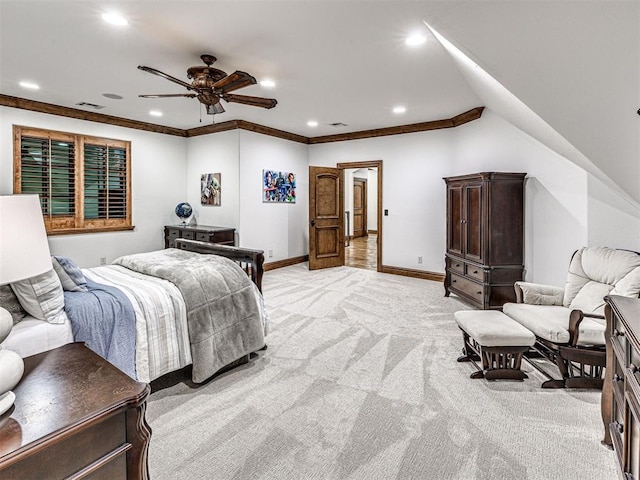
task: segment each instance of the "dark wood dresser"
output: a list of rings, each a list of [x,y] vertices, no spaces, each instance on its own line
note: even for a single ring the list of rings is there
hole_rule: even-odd
[[[447,199],[447,224],[445,266],[445,297],[452,292],[481,309],[500,309],[504,303],[515,301],[514,281],[523,280],[524,266],[524,181],[526,173],[483,172],[474,174],[445,178]]]
[[[613,295],[606,297],[605,315],[607,323],[605,334],[607,355],[606,372],[602,395],[602,414],[605,433],[603,443],[615,449],[624,480],[640,479],[640,299]]]
[[[145,420],[146,400],[150,390],[147,384],[135,381],[80,343],[73,343],[24,359],[25,372],[20,382],[15,388],[16,400],[13,407],[0,417],[0,478],[16,480],[51,479],[149,479],[147,457],[151,431]]]
[[[170,248],[174,247],[174,241],[178,238],[183,238],[211,243],[235,246],[235,228],[203,225],[191,226],[174,225],[174,226],[164,226],[164,248]]]

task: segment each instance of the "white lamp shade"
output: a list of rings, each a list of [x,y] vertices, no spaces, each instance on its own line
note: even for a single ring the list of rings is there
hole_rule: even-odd
[[[0,285],[5,284],[32,277],[50,270],[52,266],[50,252],[43,218],[38,195],[0,195]]]

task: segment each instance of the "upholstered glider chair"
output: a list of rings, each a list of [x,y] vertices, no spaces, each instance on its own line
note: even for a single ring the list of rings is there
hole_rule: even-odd
[[[602,388],[604,367],[606,363],[604,305],[605,295],[618,295],[637,298],[640,293],[640,253],[603,247],[584,247],[574,252],[571,259],[565,288],[517,281],[515,285],[517,303],[508,303],[503,306],[503,312],[533,332],[537,338],[533,349],[558,365],[563,380],[554,379],[535,362],[530,363],[550,379],[542,384],[542,388]]]

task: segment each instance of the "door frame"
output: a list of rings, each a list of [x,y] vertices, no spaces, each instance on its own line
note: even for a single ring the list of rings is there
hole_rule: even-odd
[[[378,272],[382,272],[382,236],[383,232],[382,219],[383,192],[382,188],[383,182],[383,173],[382,168],[383,164],[382,160],[374,160],[372,161],[349,162],[337,163],[336,167],[342,169],[377,168],[378,181],[377,184],[378,191],[377,200],[377,229],[376,250],[377,248],[376,269]]]

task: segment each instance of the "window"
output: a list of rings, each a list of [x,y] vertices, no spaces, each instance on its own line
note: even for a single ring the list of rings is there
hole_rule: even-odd
[[[14,126],[14,192],[39,194],[45,224],[48,234],[76,233],[132,229],[131,216],[130,142],[100,138],[26,127]]]

